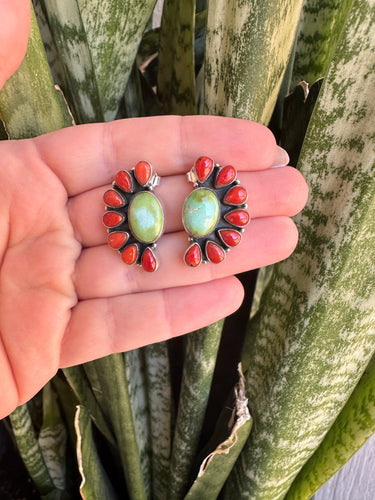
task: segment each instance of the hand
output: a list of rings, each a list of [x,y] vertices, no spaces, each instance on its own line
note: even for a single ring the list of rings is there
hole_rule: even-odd
[[[209,324],[231,313],[240,306],[243,295],[242,286],[233,274],[273,263],[289,256],[297,243],[297,229],[289,217],[303,208],[307,197],[307,187],[300,173],[291,167],[269,168],[274,162],[277,150],[272,134],[266,128],[251,122],[226,118],[201,116],[197,117],[159,117],[125,120],[104,124],[77,126],[33,139],[0,142],[0,254],[1,258],[0,281],[0,377],[2,381],[1,416],[5,416],[17,406],[31,398],[55,373],[58,368],[85,362],[111,353],[124,351],[177,336]],[[220,164],[230,163],[238,168],[240,181],[249,191],[248,206],[252,219],[239,246],[233,249],[220,265],[208,264],[195,269],[186,267],[182,258],[188,243],[181,221],[182,205],[191,188],[184,175],[201,154],[212,156]],[[166,232],[158,242],[160,268],[154,273],[146,273],[140,267],[124,265],[119,254],[106,244],[106,231],[102,224],[104,207],[102,197],[118,170],[131,168],[141,159],[149,160],[163,179],[154,192],[165,206]]]
[[[58,368],[85,362],[111,353],[124,351],[170,338],[197,329],[231,313],[240,305],[243,294],[242,286],[232,274],[273,263],[289,256],[297,243],[297,230],[289,217],[301,210],[307,199],[306,183],[297,171],[288,167],[270,169],[277,155],[275,141],[267,129],[251,122],[215,117],[156,117],[74,127],[29,140],[0,142],[0,376],[2,383],[0,418],[6,416],[18,405],[27,401],[54,375]],[[187,268],[181,259],[188,244],[181,220],[182,205],[191,188],[184,175],[199,155],[210,155],[220,164],[231,163],[238,169],[241,182],[249,191],[248,203],[252,221],[245,231],[243,240],[220,265],[208,264],[195,269]],[[101,222],[104,208],[102,197],[118,170],[130,169],[141,159],[150,160],[163,181],[154,191],[164,204],[166,215],[166,232],[158,242],[160,268],[156,273],[148,274],[138,267],[125,265],[117,252],[106,245],[106,231]],[[0,34],[0,87],[19,65],[26,50],[29,21],[29,3],[22,0],[0,0],[0,15],[4,29]]]

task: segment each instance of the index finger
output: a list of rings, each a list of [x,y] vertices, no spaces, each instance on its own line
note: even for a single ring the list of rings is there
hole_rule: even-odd
[[[158,116],[156,117],[126,119],[107,123],[82,125],[61,130],[34,139],[38,152],[47,165],[57,174],[71,196],[111,182],[118,171],[132,169],[140,159],[149,161],[160,176],[164,176],[180,174],[188,171],[197,157],[204,155],[212,157],[218,164],[231,164],[239,170],[263,170],[271,166],[276,155],[276,143],[273,135],[266,127],[250,121],[212,116]]]

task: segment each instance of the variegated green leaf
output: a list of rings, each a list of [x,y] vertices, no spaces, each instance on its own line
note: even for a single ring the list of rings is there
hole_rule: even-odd
[[[211,0],[209,4],[206,40],[205,79],[205,113],[249,119],[267,124],[271,117],[292,48],[302,6],[302,0]]]
[[[61,83],[65,84],[66,92],[77,123],[85,123],[103,121],[103,114],[93,65],[89,47],[77,0],[66,0],[62,2],[58,0],[41,0],[44,5],[44,9],[53,38],[55,44],[58,48],[58,56],[63,68],[63,79]]]
[[[185,115],[196,113],[195,90],[194,53],[195,0],[165,0],[164,5],[160,36],[159,64],[158,75],[158,91],[165,113],[172,113]]]
[[[89,413],[84,406],[78,406],[75,421],[75,425],[77,436],[77,455],[80,473],[82,479],[80,487],[81,496],[85,500],[117,500],[118,498],[103,466],[100,459],[100,455],[96,447],[95,439],[93,434],[92,425],[92,421]]]
[[[141,348],[124,353],[125,370],[130,403],[132,412],[136,441],[138,448],[143,480],[147,497],[150,498],[151,482],[151,447],[150,425],[147,392],[147,386],[143,354]]]
[[[66,480],[65,476],[66,470],[66,454],[67,434],[65,426],[60,414],[56,394],[49,382],[43,389],[43,423],[38,436],[38,443],[46,465],[55,488],[64,491]]]
[[[98,385],[93,384],[91,380],[88,379],[82,366],[74,366],[63,370],[68,382],[75,393],[79,402],[86,407],[86,411],[89,411],[91,417],[99,430],[106,438],[111,445],[115,447],[115,441],[112,430],[109,424],[102,408],[105,405],[101,405],[97,398],[97,393],[93,394]]]
[[[296,86],[301,81],[306,81],[311,85],[317,80],[325,76],[327,72],[346,18],[353,0],[304,0],[303,8],[297,36],[297,40],[292,79],[292,87]]]
[[[314,493],[346,463],[353,455],[371,436],[375,431],[375,356],[373,358],[342,411],[318,448],[299,473],[287,495],[285,500],[309,500]]]
[[[180,500],[186,492],[192,469],[192,465],[196,455],[204,417],[206,409],[221,336],[223,320],[189,335],[187,339],[186,353],[184,365],[182,383],[175,430],[172,452],[168,500]]]
[[[214,451],[207,456],[202,463],[197,477],[184,499],[187,500],[216,500],[225,483],[230,472],[242,449],[249,435],[251,429],[252,423],[251,417],[247,405],[247,399],[245,391],[245,379],[240,371],[240,378],[238,383],[234,389],[235,399],[232,414],[227,425],[228,437],[217,446]]]
[[[115,354],[95,361],[96,368],[106,402],[108,415],[112,424],[122,464],[123,471],[131,500],[145,500],[147,497],[141,462],[143,450],[138,448],[136,424],[133,418],[133,410],[131,406],[131,394],[135,393],[136,389],[135,385],[129,387],[129,383],[123,354]],[[133,379],[133,385],[137,381]]]
[[[26,404],[20,406],[10,415],[10,419],[14,435],[20,455],[36,487],[41,495],[45,495],[55,492],[55,487],[53,481],[47,466],[36,436],[31,418]]]
[[[374,293],[375,231],[375,178],[373,118],[375,111],[375,74],[373,70],[375,59],[375,0],[354,0],[331,66],[310,122],[298,165],[310,185],[311,194],[307,207],[298,218],[300,243],[292,257],[277,266],[266,293],[264,309],[250,329],[252,352],[247,377],[249,404],[254,420],[253,430],[228,485],[226,499],[257,498],[276,500],[283,497],[301,468],[317,448],[345,404],[375,350],[375,297]]]
[[[157,499],[161,500],[167,498],[171,450],[172,432],[172,396],[168,353],[167,346],[168,345],[164,342],[144,347],[145,366],[147,391],[150,417],[152,472],[152,491],[151,498]]]
[[[143,32],[155,6],[156,0],[143,0],[139,2],[118,0],[105,1],[99,0],[77,0],[86,34],[96,77],[104,118],[107,122],[116,116],[120,102],[124,94],[126,86],[141,39]]]
[[[18,69],[9,79],[0,92],[0,115],[9,137],[13,139],[18,139],[32,137],[68,126],[73,123],[66,107],[61,105],[60,96],[54,86],[43,45],[34,14],[32,12],[31,29],[28,47],[25,58]]]
[[[58,55],[58,51],[49,26],[45,9],[44,0],[32,0],[33,5],[39,29],[52,75],[53,81],[59,85],[63,85],[65,90],[66,90],[64,69]]]

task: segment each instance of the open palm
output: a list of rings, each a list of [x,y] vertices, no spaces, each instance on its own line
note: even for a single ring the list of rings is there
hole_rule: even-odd
[[[293,251],[297,241],[297,230],[289,217],[301,210],[307,199],[307,187],[301,175],[291,167],[269,168],[274,164],[284,164],[285,160],[268,129],[254,123],[218,117],[156,117],[74,127],[29,140],[0,142],[0,376],[2,383],[0,418],[10,413],[15,407],[31,398],[54,374],[58,368],[88,361],[98,357],[159,341],[197,329],[231,313],[240,305],[243,294],[242,286],[233,274],[272,263],[285,258]],[[241,242],[220,265],[208,264],[192,270],[183,264],[183,255],[187,246],[187,236],[182,227],[181,214],[183,202],[191,190],[185,175],[199,155],[208,155],[221,164],[232,164],[238,169],[241,182],[249,192],[248,206],[252,219]],[[126,266],[117,253],[106,245],[106,232],[102,224],[103,206],[102,197],[118,170],[133,168],[140,159],[150,161],[163,180],[155,192],[164,205],[166,218],[165,235],[158,241],[159,271],[148,274],[136,266]],[[19,65],[26,49],[29,23],[29,3],[22,0],[3,0],[0,4],[0,14],[4,28],[0,34],[0,88]]]
[[[289,217],[298,212],[306,202],[307,188],[302,176],[290,167],[270,168],[280,154],[268,129],[252,122],[216,117],[154,117],[75,127],[29,140],[3,142],[0,146],[1,163],[0,180],[2,218],[0,230],[1,260],[0,287],[0,374],[3,384],[4,415],[29,398],[51,378],[58,368],[80,363],[115,352],[124,351],[179,335],[206,325],[233,312],[241,303],[243,292],[240,283],[232,274],[273,263],[287,257],[293,250],[297,241],[297,230]],[[252,221],[246,230],[241,244],[233,250],[220,265],[208,264],[195,269],[184,266],[183,255],[188,243],[181,222],[182,203],[191,190],[185,175],[200,154],[212,156],[219,164],[232,164],[238,168],[240,181],[249,191],[248,203]],[[166,223],[165,233],[158,243],[160,267],[155,273],[146,273],[140,267],[124,265],[118,253],[106,245],[106,232],[102,224],[103,206],[102,197],[118,170],[131,168],[141,159],[150,161],[163,179],[155,191],[165,207]]]

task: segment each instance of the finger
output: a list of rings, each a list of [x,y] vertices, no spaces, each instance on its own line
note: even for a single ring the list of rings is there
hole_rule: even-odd
[[[77,265],[75,276],[76,288],[79,297],[83,299],[114,296],[193,284],[200,283],[239,273],[248,270],[265,266],[287,258],[292,252],[297,244],[298,234],[294,221],[286,217],[276,217],[253,220],[245,230],[241,244],[230,251],[226,256],[225,260],[219,264],[202,264],[194,270],[183,263],[183,256],[189,244],[186,233],[182,232],[167,234],[158,242],[157,251],[160,263],[159,269],[153,273],[148,273],[135,265],[129,266],[123,263],[120,255],[106,245],[91,248],[83,251]]]
[[[92,124],[68,128],[34,139],[40,155],[45,162],[61,179],[71,196],[111,182],[116,172],[122,169],[132,169],[140,159],[150,161],[160,176],[174,175],[187,172],[197,157],[204,154],[213,157],[215,161],[221,164],[233,163],[239,170],[262,170],[271,166],[276,156],[277,150],[275,140],[271,132],[265,127],[253,122],[229,118],[209,116],[192,116],[188,117],[170,116],[157,116],[159,117],[140,118],[120,120],[105,124]]]
[[[71,321],[62,344],[60,366],[65,367],[81,363],[113,353],[126,351],[174,337],[203,327],[234,312],[240,305],[243,299],[243,287],[236,278],[231,277],[200,285],[183,287],[104,299],[88,300],[79,303],[73,311]]]
[[[1,21],[0,40],[0,88],[2,88],[7,79],[14,73],[20,64],[26,52],[30,25],[30,2],[23,0],[0,0],[0,17]]]
[[[285,216],[292,216],[298,213],[306,203],[307,195],[307,185],[301,174],[291,166],[250,173],[242,172],[239,178],[240,182],[248,190],[248,209],[252,218],[267,217],[280,215]],[[103,226],[102,219],[104,211],[103,195],[110,185],[86,192],[71,199],[69,210],[71,220],[78,240],[84,247],[99,245],[106,242],[107,233]],[[160,185],[155,190],[155,194],[162,202],[165,213],[165,232],[181,231],[183,227],[182,222],[182,209],[184,201],[193,188],[184,175],[163,178]]]

